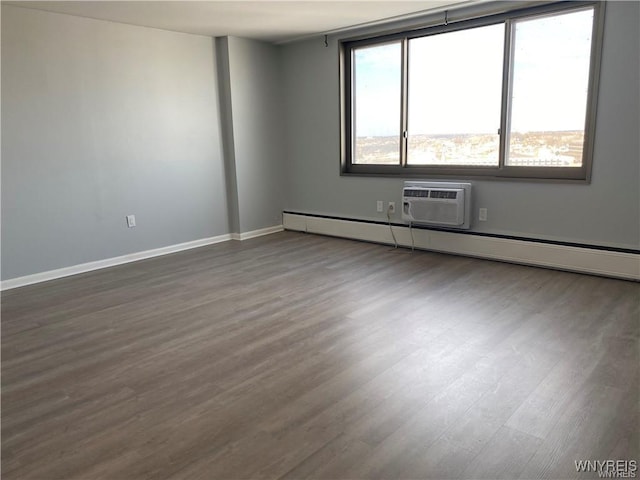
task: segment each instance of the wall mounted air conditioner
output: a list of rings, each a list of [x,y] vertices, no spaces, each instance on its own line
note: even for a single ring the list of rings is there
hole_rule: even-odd
[[[403,189],[403,200],[402,217],[405,222],[413,224],[423,224],[448,228],[465,229],[470,228],[471,212],[471,183],[431,182],[405,181]]]

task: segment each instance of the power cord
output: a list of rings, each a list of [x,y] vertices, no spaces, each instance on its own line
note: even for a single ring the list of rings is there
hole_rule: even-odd
[[[409,228],[411,239],[411,249],[413,253],[415,249],[414,235],[413,234],[412,226],[412,222],[409,222]]]
[[[389,228],[394,242],[394,248],[398,248],[398,243],[392,228],[390,215],[391,207],[390,205],[387,210],[387,215]]]

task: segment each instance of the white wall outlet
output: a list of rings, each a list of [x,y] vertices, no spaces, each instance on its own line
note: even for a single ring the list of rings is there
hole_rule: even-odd
[[[128,228],[132,228],[136,226],[136,222],[135,215],[127,215],[126,218],[126,220]]]
[[[388,212],[391,214],[395,213],[395,202],[389,202],[388,208]]]
[[[377,202],[377,212],[383,212],[383,201],[379,200]]]
[[[479,221],[487,221],[487,215],[488,211],[487,208],[480,208],[479,211]]]

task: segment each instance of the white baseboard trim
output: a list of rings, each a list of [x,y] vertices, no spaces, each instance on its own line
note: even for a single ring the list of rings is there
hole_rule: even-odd
[[[74,275],[160,256],[200,247],[233,240],[245,240],[285,230],[283,225],[280,225],[238,234],[226,234],[182,243],[110,258],[38,273],[14,278],[0,282],[0,291],[3,291]]]
[[[231,238],[234,240],[238,240],[242,241],[267,235],[284,231],[284,225],[278,225],[251,231],[237,234],[238,233],[231,234]]]
[[[415,248],[434,251],[550,268],[631,280],[640,280],[640,255],[630,253],[515,239],[500,238],[443,231],[419,229],[413,228],[413,235]],[[285,229],[393,245],[393,241],[388,225],[362,222],[288,213],[283,214],[283,223]],[[411,247],[412,242],[410,229],[405,226],[392,226],[399,246]]]

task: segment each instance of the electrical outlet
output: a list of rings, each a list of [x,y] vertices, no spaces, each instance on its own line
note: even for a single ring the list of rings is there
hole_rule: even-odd
[[[487,212],[488,212],[487,208],[480,208],[479,211],[479,221],[487,221]]]
[[[127,215],[126,218],[126,220],[128,228],[132,228],[136,226],[136,222],[135,215]]]
[[[395,213],[395,202],[389,202],[388,211],[391,214]]]
[[[377,212],[383,212],[383,201],[379,200],[377,202]]]

